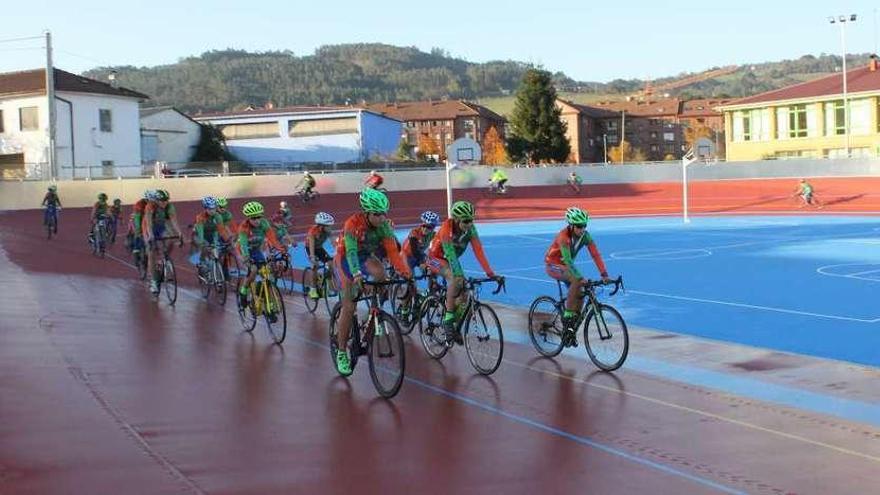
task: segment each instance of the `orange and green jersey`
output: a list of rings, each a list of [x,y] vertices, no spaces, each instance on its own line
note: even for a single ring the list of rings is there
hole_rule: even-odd
[[[397,272],[406,276],[411,272],[401,257],[390,221],[386,219],[379,227],[372,227],[369,223],[366,213],[361,212],[352,215],[345,222],[337,247],[337,256],[347,261],[349,267],[353,274],[357,273],[363,259],[371,255],[375,255],[380,251],[380,247],[384,247],[385,252]]]
[[[545,263],[566,266],[576,278],[581,278],[582,276],[576,267],[573,260],[581,249],[586,245],[594,261],[602,276],[607,276],[607,271],[598,248],[588,232],[585,230],[583,235],[578,238],[573,238],[571,227],[564,227],[557,235],[545,255]]]
[[[489,277],[495,275],[489,264],[474,224],[467,231],[457,231],[454,219],[449,218],[442,223],[431,242],[429,250],[430,257],[446,260],[452,270],[454,275],[460,277],[464,275],[459,259],[466,250],[468,245],[472,245],[474,254],[484,271]]]
[[[262,218],[256,226],[252,226],[249,220],[242,221],[237,229],[239,249],[243,257],[249,257],[252,250],[261,250],[266,242],[280,252],[285,252],[285,248],[281,244],[276,235],[273,227],[268,220]]]
[[[200,246],[205,243],[206,238],[216,239],[218,232],[224,240],[229,238],[230,234],[224,225],[222,216],[218,212],[210,213],[207,211],[202,211],[197,215],[193,226],[195,234],[193,240],[196,245]]]
[[[403,244],[402,251],[404,256],[419,259],[425,254],[435,234],[435,230],[427,230],[420,227],[413,228],[409,233]]]
[[[331,230],[320,225],[312,225],[306,233],[306,246],[308,247],[309,238],[313,241],[315,250],[321,249],[331,234]]]

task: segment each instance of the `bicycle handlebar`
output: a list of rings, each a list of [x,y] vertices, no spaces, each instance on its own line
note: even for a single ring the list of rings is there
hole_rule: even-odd
[[[492,295],[496,295],[503,290],[506,292],[506,282],[504,276],[497,276],[493,277],[473,278],[467,278],[467,284],[472,287],[488,282],[496,282],[496,287],[492,294]]]
[[[398,285],[408,283],[407,279],[400,278],[391,279],[382,281],[362,280],[362,283],[367,286],[381,287],[385,286]]]
[[[594,281],[588,280],[585,286],[591,288],[597,287],[611,285],[615,286],[613,290],[608,294],[611,296],[615,295],[623,286],[622,274],[615,279],[603,280]]]

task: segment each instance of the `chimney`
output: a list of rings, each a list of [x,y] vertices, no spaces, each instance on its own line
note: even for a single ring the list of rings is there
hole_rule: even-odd
[[[271,101],[267,101],[265,104],[264,108],[268,110],[274,109],[275,107],[273,102]]]
[[[876,72],[880,66],[880,63],[878,63],[878,57],[875,53],[870,56],[868,67],[870,72]]]
[[[111,86],[115,88],[119,87],[118,86],[117,75],[117,71],[115,70],[111,70],[111,71],[107,76]]]

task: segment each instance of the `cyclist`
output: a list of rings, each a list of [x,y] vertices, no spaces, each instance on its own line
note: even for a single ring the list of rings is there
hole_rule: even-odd
[[[508,182],[508,178],[505,172],[498,168],[494,168],[492,175],[489,180],[490,184],[490,188],[499,192],[502,194],[506,194],[506,183]]]
[[[571,207],[566,210],[565,218],[568,225],[559,232],[545,255],[545,271],[551,278],[564,282],[568,287],[568,291],[563,319],[566,330],[570,328],[574,323],[582,303],[581,290],[586,281],[575,265],[574,259],[580,250],[586,246],[603,280],[608,281],[608,273],[598,248],[586,228],[589,218],[587,212],[577,207]]]
[[[47,225],[50,212],[56,212],[61,209],[61,202],[57,192],[57,185],[50,185],[48,188],[43,200],[41,206],[45,207],[43,225]],[[57,217],[53,233],[57,233]]]
[[[567,179],[567,183],[574,192],[579,194],[581,190],[582,178],[573,170],[569,175]]]
[[[284,248],[279,241],[270,222],[264,218],[264,207],[260,202],[250,201],[244,205],[242,211],[246,218],[238,227],[238,242],[240,254],[248,268],[248,274],[239,290],[239,300],[242,307],[247,307],[247,298],[250,287],[257,275],[256,267],[266,263],[266,259],[263,249],[265,243],[283,253]]]
[[[107,202],[108,196],[103,192],[98,194],[97,198],[98,200],[93,206],[90,216],[90,229],[88,237],[90,243],[94,242],[94,230],[98,221],[103,218],[108,216],[109,206]]]
[[[384,180],[382,176],[378,174],[376,170],[372,170],[364,181],[367,188],[376,189],[380,187],[384,182]]]
[[[335,268],[334,272],[341,295],[341,309],[338,322],[352,322],[355,308],[354,298],[365,273],[380,281],[385,279],[385,269],[376,255],[380,247],[384,248],[396,270],[405,277],[410,278],[410,271],[398,252],[393,231],[386,216],[389,208],[389,202],[385,193],[367,187],[360,194],[359,199],[362,212],[353,214],[345,221],[334,259]],[[350,325],[342,324],[338,333],[336,362],[339,373],[346,377],[352,373],[350,359],[347,349],[347,341],[351,330]]]
[[[440,218],[438,214],[432,211],[425,211],[420,216],[421,225],[416,227],[411,230],[404,241],[402,248],[402,253],[411,271],[418,267],[425,269],[427,260],[427,251],[434,236],[436,227],[440,222]],[[414,295],[412,290],[409,290],[405,299],[406,303],[402,307],[402,311],[406,312],[409,307],[409,301]]]
[[[159,291],[158,279],[156,271],[156,259],[159,254],[160,242],[155,242],[164,237],[169,223],[171,227],[172,235],[181,236],[178,243],[181,247],[183,243],[180,226],[177,221],[176,209],[170,202],[170,195],[167,190],[155,190],[144,207],[143,217],[141,223],[144,242],[148,247],[148,273],[152,274],[150,285],[150,291],[155,296]]]
[[[427,266],[433,273],[441,275],[446,281],[448,289],[446,295],[446,310],[442,323],[448,339],[453,339],[460,344],[464,341],[455,328],[455,321],[461,315],[457,315],[456,299],[463,303],[465,294],[463,289],[464,273],[459,259],[471,243],[476,257],[487,276],[496,279],[496,275],[490,266],[481,243],[474,223],[475,207],[467,201],[456,201],[452,207],[452,216],[443,222],[430,245]]]
[[[208,258],[207,254],[209,249],[221,239],[229,243],[231,235],[224,225],[222,216],[217,211],[217,201],[215,197],[207,196],[202,199],[202,203],[203,211],[197,215],[193,226],[194,230],[192,241],[195,246],[199,248],[199,263],[198,267],[200,275],[204,276],[207,269],[204,263]]]
[[[221,197],[217,199],[217,211],[221,216],[223,220],[224,225],[230,233],[235,234],[237,226],[235,224],[233,220],[233,216],[232,212],[228,208],[228,202],[227,198]]]
[[[120,221],[122,217],[122,204],[121,199],[115,198],[110,206],[109,211],[110,220],[112,223],[112,231],[114,234],[114,239],[118,228]]]
[[[309,291],[309,297],[313,299],[318,299],[320,295],[317,290],[317,270],[319,263],[328,263],[333,259],[324,248],[324,244],[332,233],[331,227],[335,224],[335,220],[333,216],[325,212],[320,212],[315,215],[315,223],[307,232],[305,242],[305,249],[311,265],[313,278],[311,287]]]
[[[798,208],[803,208],[806,206],[815,206],[821,210],[822,205],[816,197],[815,198],[814,188],[806,179],[802,178],[798,184],[798,186],[793,196],[800,196],[803,202]]]
[[[316,185],[316,179],[311,175],[309,171],[304,171],[303,176],[297,186],[298,190],[302,191],[305,198],[310,199],[313,193],[312,191]]]
[[[127,235],[129,246],[133,254],[139,252],[144,248],[142,223],[145,210],[148,203],[153,200],[155,191],[151,190],[145,190],[143,197],[134,204],[129,223],[129,230]]]
[[[281,201],[279,204],[279,209],[271,218],[271,222],[275,232],[276,236],[282,244],[289,245],[295,248],[297,245],[296,241],[292,238],[293,215],[286,201]],[[282,252],[287,253],[286,249]]]

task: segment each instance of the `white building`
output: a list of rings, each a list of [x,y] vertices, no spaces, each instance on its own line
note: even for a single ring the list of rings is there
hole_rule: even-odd
[[[75,178],[102,176],[141,175],[139,103],[149,97],[137,92],[73,74],[54,68],[55,106],[56,117],[55,134],[56,165],[54,174],[48,170],[49,154],[49,109],[47,97],[45,69],[0,74],[0,173],[13,176]]]
[[[196,121],[217,126],[225,136],[229,151],[241,160],[256,165],[285,165],[289,164],[362,162],[371,159],[393,157],[401,139],[402,122],[365,109],[348,107],[289,107],[250,110],[241,112],[208,115],[194,117]]]
[[[171,106],[161,106],[163,107],[141,108],[140,113],[141,153],[141,161],[145,164],[152,164],[158,161],[168,163],[173,170],[175,164],[183,164],[191,161],[198,145],[200,139],[202,126],[183,113]]]

